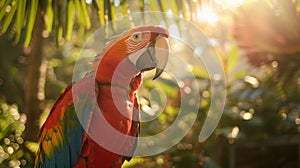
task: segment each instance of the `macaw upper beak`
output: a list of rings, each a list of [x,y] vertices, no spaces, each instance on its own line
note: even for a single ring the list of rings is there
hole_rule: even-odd
[[[138,54],[138,56],[135,60],[137,61],[134,61],[136,66],[137,70],[141,71],[150,70],[156,68],[156,72],[153,78],[153,80],[160,76],[161,74],[164,70],[166,66],[168,60],[169,54],[169,44],[168,40],[166,36],[160,34],[156,37],[157,38],[150,43],[149,43],[145,50],[143,50],[142,54]]]

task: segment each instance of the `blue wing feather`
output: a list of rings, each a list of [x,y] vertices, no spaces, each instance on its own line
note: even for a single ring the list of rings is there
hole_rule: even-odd
[[[45,123],[42,128],[40,136],[40,142],[39,149],[37,153],[35,167],[39,168],[40,167],[58,168],[69,167],[76,165],[78,157],[80,156],[82,147],[82,138],[84,134],[84,129],[79,121],[76,113],[73,101],[72,93],[72,89],[73,85],[77,85],[76,87],[82,88],[82,94],[84,95],[79,101],[83,102],[83,109],[76,109],[81,111],[83,119],[83,123],[87,123],[88,115],[89,115],[86,111],[91,111],[90,109],[91,107],[85,105],[85,102],[88,102],[88,93],[84,92],[85,87],[86,83],[92,80],[88,78],[85,78],[77,83],[68,85],[68,86],[58,99],[54,105]],[[45,140],[48,138],[49,136],[49,140]],[[83,114],[86,113],[87,115]]]

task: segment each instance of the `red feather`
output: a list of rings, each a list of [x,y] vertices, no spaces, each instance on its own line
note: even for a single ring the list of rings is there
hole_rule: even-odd
[[[124,154],[120,155],[108,150],[96,142],[98,138],[111,134],[102,121],[106,120],[114,129],[126,135],[133,137],[138,136],[139,128],[139,107],[136,92],[140,86],[142,81],[142,73],[138,72],[134,64],[126,58],[131,53],[126,50],[126,45],[125,40],[131,37],[134,32],[151,32],[151,38],[144,44],[139,45],[139,47],[146,47],[148,43],[155,39],[158,33],[168,36],[168,31],[160,27],[149,26],[132,29],[126,34],[107,46],[97,60],[97,65],[93,63],[94,73],[90,76],[86,77],[73,84],[70,84],[60,96],[51,111],[49,116],[43,126],[41,132],[39,149],[37,154],[35,167],[74,167],[78,168],[93,167],[120,167],[125,159],[130,160],[137,143],[137,138],[120,138],[114,137],[108,140],[112,143],[116,143],[116,148]],[[79,121],[83,116],[87,116],[85,121],[83,127]],[[75,108],[75,103],[82,103],[82,107]],[[95,86],[95,90],[90,91],[90,86]],[[117,68],[121,68],[121,72],[115,73]],[[92,103],[94,98],[97,98],[97,103]],[[101,111],[94,110],[99,107]]]

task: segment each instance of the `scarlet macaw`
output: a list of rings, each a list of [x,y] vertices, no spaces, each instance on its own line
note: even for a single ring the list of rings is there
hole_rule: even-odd
[[[75,83],[69,84],[65,90],[60,96],[54,105],[48,117],[41,130],[39,140],[39,148],[36,156],[35,167],[74,167],[78,168],[91,167],[99,167],[103,168],[114,167],[120,167],[125,160],[130,160],[132,155],[136,148],[139,131],[139,119],[138,102],[136,92],[140,86],[142,81],[142,72],[156,68],[156,73],[153,79],[157,78],[163,71],[168,59],[168,52],[159,52],[158,50],[163,50],[168,51],[169,47],[168,42],[169,33],[166,29],[158,26],[146,26],[131,29],[106,46],[92,64],[93,72]],[[115,129],[124,134],[133,137],[134,141],[130,138],[116,139],[119,137],[112,137],[111,143],[118,142],[118,147],[122,149],[123,155],[111,151],[98,144],[88,132],[93,128],[96,136],[108,136],[107,130],[102,126],[103,115],[108,123]],[[94,107],[89,103],[90,95],[86,92],[87,88],[92,83],[95,87],[94,96],[96,96],[97,106],[101,111],[93,111]],[[83,114],[90,110],[86,121],[79,123],[78,114]],[[83,101],[85,105],[81,108],[74,108],[75,101]],[[76,87],[76,93],[73,92]]]

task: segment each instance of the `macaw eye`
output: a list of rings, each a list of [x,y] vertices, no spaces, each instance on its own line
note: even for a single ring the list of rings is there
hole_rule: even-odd
[[[142,32],[136,32],[132,34],[125,40],[127,48],[127,51],[130,53],[136,52],[136,51],[141,49],[141,48],[145,47],[150,40],[151,36],[151,33],[149,32],[144,31]]]
[[[142,37],[142,33],[135,33],[131,36],[132,38],[132,39],[136,41],[140,41]]]

